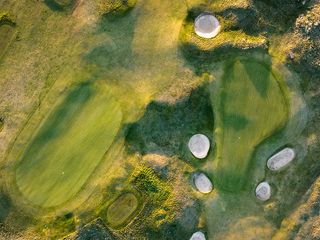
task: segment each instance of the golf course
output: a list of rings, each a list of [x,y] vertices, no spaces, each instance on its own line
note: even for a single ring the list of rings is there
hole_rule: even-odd
[[[216,125],[215,129],[216,133],[217,151],[215,175],[215,182],[218,188],[231,191],[239,191],[246,187],[250,178],[250,169],[254,168],[256,164],[252,160],[253,150],[264,140],[285,125],[288,115],[287,100],[280,86],[279,80],[273,75],[272,70],[263,64],[255,61],[234,59],[226,63],[224,73],[217,91],[212,95],[216,96],[212,106],[216,105]]]
[[[32,1],[0,0],[0,240],[213,240],[320,240],[320,160],[320,90],[320,41],[320,2],[313,0],[101,0],[36,0]]]
[[[16,173],[16,178],[17,184],[20,190],[27,199],[34,204],[46,207],[56,206],[65,202],[75,195],[85,183],[97,166],[112,143],[120,127],[122,116],[121,109],[109,90],[89,84],[83,84],[70,91],[53,109],[43,121],[22,156],[17,166]]]

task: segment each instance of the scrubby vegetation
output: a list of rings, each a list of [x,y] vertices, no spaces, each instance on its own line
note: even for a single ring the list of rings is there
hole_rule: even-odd
[[[55,11],[65,11],[69,10],[73,8],[77,1],[78,0],[44,0],[44,1],[50,9],[51,9]]]
[[[137,0],[96,0],[98,7],[101,13],[106,15],[119,16],[123,15],[135,6]]]
[[[75,216],[71,213],[66,213],[66,214],[59,216],[58,216],[54,219],[43,224],[41,228],[42,229],[38,229],[43,232],[44,236],[49,239],[56,239],[64,237],[69,234],[74,232],[76,229],[76,221]]]

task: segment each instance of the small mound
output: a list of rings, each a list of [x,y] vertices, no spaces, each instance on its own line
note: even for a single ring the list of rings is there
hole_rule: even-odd
[[[205,236],[201,231],[197,231],[199,232],[195,232],[191,237],[190,240],[206,240]]]
[[[194,177],[194,183],[198,191],[202,193],[210,193],[212,191],[213,187],[213,185],[209,178],[204,174],[202,173],[198,174]]]
[[[208,138],[205,135],[201,134],[194,134],[190,139],[188,145],[189,149],[193,155],[197,158],[202,159],[206,157],[209,151],[210,147],[210,142]]]
[[[270,183],[265,182],[261,182],[256,188],[255,193],[256,193],[256,197],[260,200],[262,201],[266,201],[270,199],[271,195],[271,188],[269,184]]]
[[[118,228],[126,224],[134,216],[139,204],[137,197],[132,193],[124,193],[119,197],[108,207],[107,212],[107,222],[113,227]]]
[[[274,155],[270,158],[268,159],[267,164],[268,168],[273,171],[276,171],[281,169],[288,165],[295,157],[295,151],[291,148],[284,148],[284,149]]]
[[[212,38],[216,36],[220,31],[221,27],[219,22],[216,17],[212,15],[207,13],[202,13],[204,14],[200,14],[195,20],[194,26],[195,32],[198,36],[205,38]]]

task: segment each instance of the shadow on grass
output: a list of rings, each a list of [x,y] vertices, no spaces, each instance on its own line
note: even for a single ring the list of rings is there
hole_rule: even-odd
[[[148,105],[144,114],[137,122],[130,124],[128,134],[126,138],[129,152],[138,152],[142,154],[154,153],[171,157],[176,156],[182,159],[190,159],[190,154],[186,146],[189,139],[193,134],[200,133],[205,133],[211,140],[212,138],[214,121],[213,120],[213,114],[207,84],[205,84],[191,92],[189,96],[179,100],[173,104],[153,101]]]
[[[11,201],[9,197],[2,193],[0,193],[0,223],[3,223],[6,219],[10,212],[12,207],[12,205]]]
[[[44,3],[53,11],[62,12],[70,9],[75,5],[76,1],[77,0],[44,0]]]
[[[134,36],[134,32],[136,24],[137,18],[136,14],[131,11],[121,15],[115,15],[109,14],[105,15],[101,18],[97,32],[97,34],[105,33],[107,36],[106,41],[101,43],[90,51],[87,55],[84,56],[84,60],[89,64],[93,64],[107,71],[113,68],[122,67],[128,69],[132,68],[133,62],[134,60],[132,50],[132,43]]]

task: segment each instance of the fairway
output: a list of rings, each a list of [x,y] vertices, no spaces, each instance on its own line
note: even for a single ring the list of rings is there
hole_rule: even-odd
[[[44,207],[50,207],[59,205],[65,202],[74,196],[86,182],[97,166],[112,143],[120,127],[122,119],[122,113],[119,105],[105,86],[96,84],[96,85],[85,83],[75,88],[63,98],[40,125],[38,130],[22,155],[16,169],[16,180],[18,187],[24,196],[32,203]]]
[[[277,80],[272,73],[271,69],[255,61],[243,60],[233,60],[226,64],[225,70],[215,97],[217,101],[212,104],[218,104],[215,109],[216,120],[216,131],[217,151],[215,175],[215,183],[218,188],[229,191],[239,191],[247,186],[250,179],[250,174],[249,169],[254,167],[254,162],[252,156],[256,146],[284,125],[288,117],[288,112],[286,100]]]

